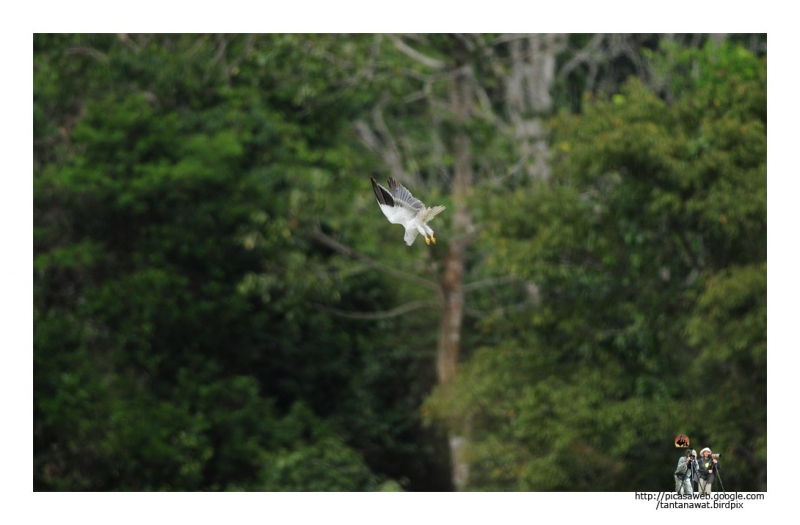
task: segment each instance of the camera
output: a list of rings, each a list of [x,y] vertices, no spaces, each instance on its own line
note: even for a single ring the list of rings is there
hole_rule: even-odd
[[[718,454],[711,454],[711,457],[714,458],[720,458],[722,454],[720,453],[716,453]]]

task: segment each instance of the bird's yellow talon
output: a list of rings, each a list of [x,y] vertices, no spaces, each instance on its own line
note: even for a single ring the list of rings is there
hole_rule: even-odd
[[[431,240],[426,236],[425,238],[426,244],[430,244]]]
[[[436,244],[436,241],[434,237],[432,236],[431,235],[431,239],[434,244]]]

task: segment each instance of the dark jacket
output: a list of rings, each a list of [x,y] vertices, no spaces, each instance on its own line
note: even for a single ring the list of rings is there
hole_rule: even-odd
[[[707,459],[702,457],[698,459],[698,462],[700,470],[700,478],[708,482],[709,483],[713,483],[714,477],[714,473],[719,471],[719,463],[714,463],[713,459],[710,455]],[[713,470],[713,472],[709,472],[709,468]]]

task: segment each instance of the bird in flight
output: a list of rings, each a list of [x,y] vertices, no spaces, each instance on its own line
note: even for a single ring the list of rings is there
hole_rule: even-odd
[[[404,240],[408,246],[412,245],[418,233],[422,233],[427,244],[435,243],[434,232],[426,223],[446,208],[444,206],[436,206],[428,209],[419,199],[414,198],[408,190],[392,178],[388,179],[388,190],[376,182],[374,178],[371,178],[372,186],[381,210],[392,224],[400,224],[404,226],[405,230]]]

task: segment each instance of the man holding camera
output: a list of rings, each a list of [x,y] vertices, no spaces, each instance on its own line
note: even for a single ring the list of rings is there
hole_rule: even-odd
[[[701,451],[700,468],[700,478],[698,484],[699,492],[711,495],[715,472],[719,472],[719,465],[716,458],[719,457],[719,454],[712,454],[710,448],[706,447]]]
[[[696,460],[696,452],[690,449],[686,451],[686,455],[680,458],[674,475],[676,486],[676,492],[679,494],[693,494],[692,482],[694,475],[698,468]]]

